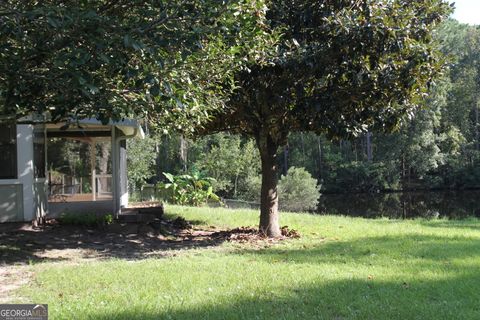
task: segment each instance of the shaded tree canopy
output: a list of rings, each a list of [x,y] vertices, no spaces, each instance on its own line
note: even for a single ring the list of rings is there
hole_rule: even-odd
[[[33,112],[41,114],[48,112],[53,121],[71,118],[93,117],[105,121],[127,117],[141,117],[153,119],[157,124],[174,124],[179,129],[191,123],[196,123],[205,117],[209,111],[223,105],[223,95],[231,89],[232,72],[241,69],[244,62],[241,58],[257,47],[274,40],[263,29],[265,14],[261,1],[170,0],[166,1],[112,0],[96,1],[92,0],[74,1],[57,0],[39,1],[12,0],[0,3],[0,116],[19,118]]]
[[[266,129],[275,140],[282,143],[290,131],[313,131],[335,137],[355,136],[371,128],[390,130],[396,128],[405,115],[409,116],[425,96],[434,76],[442,71],[442,57],[432,44],[431,30],[450,12],[450,6],[443,1],[435,0],[418,2],[409,0],[387,1],[328,1],[316,2],[301,0],[297,1],[274,1],[270,3],[267,18],[272,30],[282,29],[282,36],[277,48],[277,54],[266,63],[252,64],[234,76],[240,87],[232,97],[226,110],[221,110],[206,127],[205,131],[229,131],[258,135],[260,129]]]

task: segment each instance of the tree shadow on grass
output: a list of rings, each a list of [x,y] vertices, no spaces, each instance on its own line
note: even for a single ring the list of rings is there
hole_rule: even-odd
[[[248,291],[234,291],[237,286],[242,287],[243,283],[221,283],[217,285],[233,288],[216,295],[217,286],[212,280],[212,291],[205,290],[204,296],[182,297],[182,302],[171,308],[160,304],[154,297],[132,301],[130,305],[112,308],[95,307],[84,312],[86,318],[101,319],[369,319],[480,319],[480,292],[480,269],[477,263],[461,263],[462,259],[468,259],[480,256],[480,244],[478,240],[467,237],[451,237],[411,234],[403,236],[398,235],[360,238],[355,241],[324,241],[307,248],[292,248],[275,246],[260,250],[242,249],[230,254],[246,256],[248,263],[267,262],[271,267],[271,272],[288,272],[290,267],[302,268],[301,264],[314,265],[306,270],[324,269],[306,282],[284,283],[290,277],[285,274],[277,277],[269,274],[270,282],[257,283]],[[352,269],[371,266],[372,264],[378,267],[372,277],[359,271],[355,273]],[[398,273],[381,274],[390,268],[398,269]],[[324,277],[327,270],[336,273],[335,277]],[[175,295],[175,292],[159,291],[158,295]],[[227,270],[229,272],[241,272],[241,267]],[[245,274],[244,279],[255,275]],[[403,266],[398,263],[414,264]],[[383,259],[375,261],[378,256]],[[288,268],[280,267],[288,264]],[[351,270],[346,272],[345,266]]]
[[[186,308],[169,310],[162,309],[156,310],[152,305],[144,306],[135,303],[128,308],[107,312],[97,309],[85,312],[88,317],[94,319],[187,319],[323,319],[453,319],[478,319],[480,312],[480,307],[478,303],[478,294],[471,288],[465,291],[465,285],[477,276],[474,285],[480,285],[477,273],[466,276],[456,277],[434,281],[415,281],[407,283],[399,281],[351,280],[327,281],[314,284],[306,284],[300,287],[287,287],[261,296],[233,295],[228,300],[221,303],[209,303]]]
[[[194,226],[202,226],[207,225],[207,222],[203,220],[188,220],[188,223]],[[179,217],[181,217],[181,215],[172,213],[166,213],[168,212],[164,213],[162,217],[165,219],[173,220]]]
[[[401,236],[397,235],[376,237],[365,237],[350,241],[343,241],[327,240],[323,242],[315,242],[309,247],[304,246],[292,247],[273,247],[256,250],[251,249],[239,250],[236,254],[249,255],[256,259],[262,259],[272,263],[279,262],[289,262],[315,264],[330,263],[345,263],[352,259],[357,263],[369,265],[378,258],[387,257],[399,260],[412,261],[436,264],[440,262],[444,264],[456,259],[480,257],[480,239],[469,237],[448,237],[429,235],[410,234]]]
[[[422,221],[419,223],[423,226],[435,228],[443,228],[450,229],[454,228],[456,229],[471,230],[480,231],[480,220],[478,219],[472,220],[474,219],[470,219],[468,220],[452,220],[444,221],[446,220],[438,221]]]
[[[50,262],[92,258],[97,259],[115,258],[131,260],[175,255],[175,251],[220,245],[225,239],[210,237],[208,231],[204,232],[188,228],[169,230],[166,237],[148,225],[136,224],[116,224],[104,229],[100,228],[89,228],[80,226],[57,225],[34,228],[25,224],[11,224],[7,226],[2,226],[0,233],[0,266],[41,262]]]

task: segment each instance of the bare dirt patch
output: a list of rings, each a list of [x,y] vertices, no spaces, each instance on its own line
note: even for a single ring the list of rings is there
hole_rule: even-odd
[[[18,298],[13,294],[17,289],[26,284],[31,280],[32,274],[25,266],[0,266],[0,303],[10,303],[14,302]]]
[[[175,251],[196,248],[216,246],[226,241],[241,242],[258,242],[273,243],[289,237],[295,238],[299,236],[295,230],[290,230],[286,227],[282,228],[283,237],[279,239],[269,239],[260,234],[256,228],[246,227],[227,230],[219,230],[213,227],[199,227],[179,217],[171,220],[165,219],[157,219],[149,223],[118,223],[96,228],[90,228],[82,226],[61,225],[55,220],[50,220],[43,226],[37,228],[23,224],[19,225],[10,224],[10,228],[5,224],[0,230],[0,266],[21,265],[45,261],[54,262],[75,262],[86,259],[103,259],[110,258],[133,259],[142,259],[152,257],[160,257],[172,255]]]

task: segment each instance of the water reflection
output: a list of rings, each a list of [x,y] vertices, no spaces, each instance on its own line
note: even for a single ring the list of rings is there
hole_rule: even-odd
[[[404,219],[420,217],[427,218],[438,218],[461,219],[472,217],[480,218],[480,191],[457,191],[455,192],[406,192],[375,194],[323,194],[320,199],[318,213],[322,214],[341,215],[371,218],[386,217],[394,219]]]
[[[322,214],[353,216],[357,217],[374,218],[385,217],[395,219],[406,219],[420,217],[432,219],[437,218],[463,219],[471,217],[475,217],[480,218],[480,190],[475,191],[458,191],[442,192],[438,191],[412,192],[382,193],[373,194],[369,193],[349,194],[322,194],[320,198],[317,213]],[[149,186],[131,196],[131,201],[144,201],[163,200],[162,195],[157,192],[153,186]],[[246,201],[238,200],[223,199],[223,205],[229,208],[236,209],[242,208],[258,210],[260,204]],[[213,206],[218,206],[218,204],[210,204]]]

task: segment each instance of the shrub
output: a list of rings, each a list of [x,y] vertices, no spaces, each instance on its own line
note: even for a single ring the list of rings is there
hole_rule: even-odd
[[[106,225],[111,224],[114,222],[114,218],[112,214],[108,214],[104,216],[103,217],[103,223],[108,224]]]
[[[255,202],[259,203],[260,201],[260,195],[261,189],[262,179],[261,175],[249,175],[245,180],[239,187],[239,197],[243,200]]]
[[[292,167],[288,170],[286,175],[281,177],[278,187],[279,195],[279,207],[281,211],[291,211],[295,212],[315,210],[317,208],[318,200],[320,196],[320,186],[317,186],[317,180],[313,178],[309,172],[308,172],[303,168]]]
[[[67,225],[73,225],[91,227],[95,227],[107,224],[112,224],[114,219],[113,215],[109,214],[102,216],[98,216],[92,213],[84,214],[79,214],[63,213],[58,220],[60,224]]]

